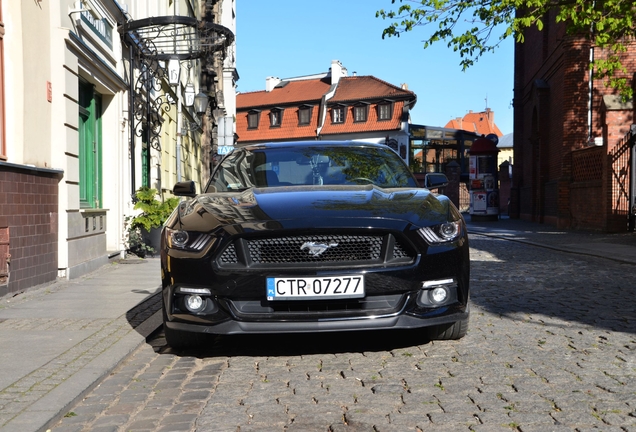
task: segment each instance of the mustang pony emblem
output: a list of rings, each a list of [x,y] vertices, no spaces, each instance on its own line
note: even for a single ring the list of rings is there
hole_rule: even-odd
[[[308,249],[308,252],[311,256],[316,257],[320,255],[325,252],[328,248],[338,246],[338,243],[331,242],[330,244],[311,242],[306,242],[299,248],[302,250]]]

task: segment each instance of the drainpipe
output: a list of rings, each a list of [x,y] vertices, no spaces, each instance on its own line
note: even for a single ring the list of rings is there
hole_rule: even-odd
[[[592,120],[593,98],[593,79],[594,71],[592,67],[590,67],[589,70],[588,96],[588,145],[593,144],[593,127]],[[594,60],[594,47],[592,46],[589,52],[589,64],[591,65]]]
[[[177,100],[177,122],[176,145],[175,151],[176,163],[176,181],[181,183],[181,155],[182,133],[183,124],[182,123],[182,108],[181,87],[179,82],[175,88],[176,92]],[[174,6],[174,15],[178,16],[180,12],[179,4],[179,0],[176,0]],[[179,61],[179,67],[181,67],[181,63]],[[176,43],[176,36],[175,38],[175,45]],[[176,51],[176,44],[175,46],[175,53]]]
[[[135,181],[135,137],[134,112],[134,76],[133,49],[131,44],[129,48],[129,111],[130,147],[130,151],[131,169],[130,173],[131,185],[131,197],[133,204],[136,198],[135,195],[136,190]]]

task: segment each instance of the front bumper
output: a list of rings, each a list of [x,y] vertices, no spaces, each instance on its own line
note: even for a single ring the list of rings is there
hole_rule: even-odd
[[[412,264],[359,269],[365,276],[366,297],[362,299],[355,299],[348,305],[346,300],[337,306],[329,301],[323,301],[324,311],[318,301],[267,301],[265,297],[266,278],[282,274],[304,276],[356,273],[356,269],[334,270],[329,268],[309,270],[292,268],[283,273],[256,268],[240,272],[224,271],[214,267],[210,258],[188,259],[169,252],[163,255],[162,273],[165,326],[170,329],[185,332],[219,334],[297,333],[355,331],[391,329],[415,329],[457,322],[468,319],[469,278],[468,243],[465,238],[450,245],[428,249],[428,254],[419,255]],[[428,304],[422,300],[426,281],[452,280],[455,285],[450,297],[442,304]],[[187,311],[184,305],[184,294],[179,292],[184,286],[193,291],[203,289],[209,292],[205,299],[210,302],[198,312]]]
[[[442,324],[449,324],[469,318],[469,313],[467,309],[458,307],[447,310],[445,314],[439,316],[423,317],[404,313],[390,316],[374,316],[339,319],[324,319],[313,321],[302,321],[248,322],[229,319],[213,324],[204,325],[173,321],[168,321],[164,323],[169,329],[198,333],[220,334],[224,335],[245,334],[294,333],[331,332],[377,330],[402,329],[401,330],[422,328]]]

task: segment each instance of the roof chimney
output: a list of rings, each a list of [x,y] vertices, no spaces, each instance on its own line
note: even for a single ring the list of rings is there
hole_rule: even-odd
[[[331,65],[330,71],[331,77],[331,84],[333,85],[338,83],[340,78],[348,76],[348,72],[346,68],[342,66],[342,64],[337,60],[332,60]]]
[[[281,79],[277,77],[273,77],[271,76],[266,78],[266,90],[267,92],[271,92],[281,81]]]

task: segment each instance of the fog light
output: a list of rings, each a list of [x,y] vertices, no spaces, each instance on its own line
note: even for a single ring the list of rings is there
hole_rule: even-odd
[[[189,295],[185,297],[185,304],[188,310],[191,312],[195,313],[201,311],[203,308],[205,303],[202,297],[198,295]]]
[[[448,296],[448,290],[444,287],[435,287],[429,291],[429,297],[430,301],[434,304],[441,304],[445,302]]]
[[[422,282],[421,289],[417,298],[417,305],[423,307],[438,307],[451,304],[457,301],[458,289],[458,285],[454,278],[449,278],[447,279],[431,280]]]

